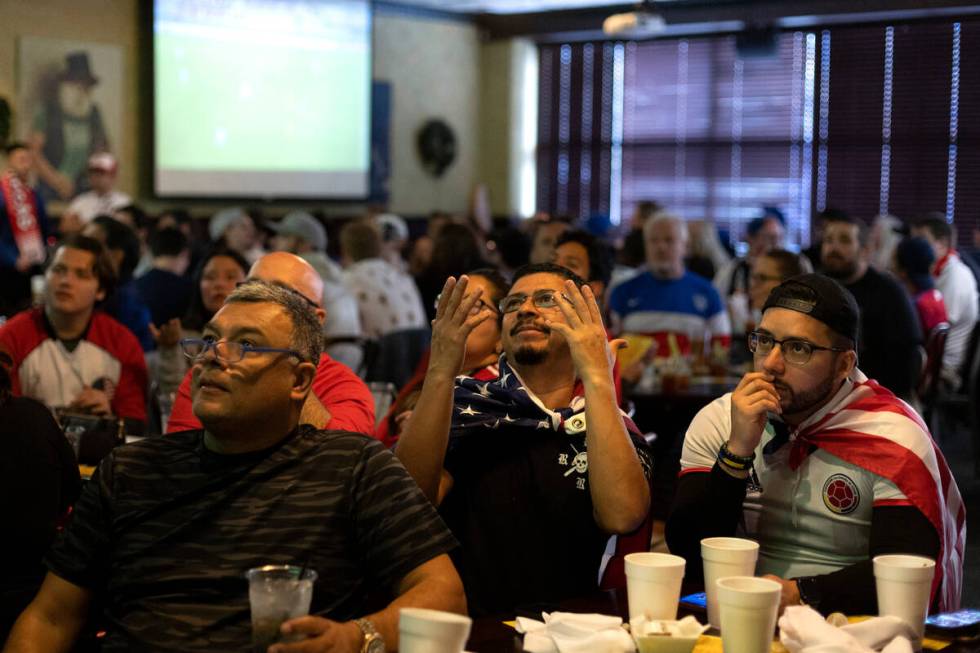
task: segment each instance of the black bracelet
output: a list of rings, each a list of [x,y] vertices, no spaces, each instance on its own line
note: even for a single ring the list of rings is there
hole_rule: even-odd
[[[729,468],[734,470],[743,471],[750,468],[756,456],[754,451],[751,456],[739,456],[731,452],[728,447],[726,442],[721,447],[718,454],[718,461]]]

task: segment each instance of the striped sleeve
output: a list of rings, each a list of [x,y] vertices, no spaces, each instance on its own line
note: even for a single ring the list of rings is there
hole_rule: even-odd
[[[75,505],[69,525],[58,537],[46,556],[45,564],[52,573],[73,584],[94,591],[99,591],[107,583],[109,544],[108,535],[110,531],[110,488],[114,455],[109,453],[103,460],[89,482],[84,484],[78,501]]]
[[[356,540],[365,558],[365,568],[370,569],[376,581],[386,588],[394,588],[412,570],[430,560],[455,548],[456,542],[431,503],[426,498],[400,462],[377,441],[370,441],[365,446],[364,455],[358,462],[353,475],[353,513],[355,517]]]

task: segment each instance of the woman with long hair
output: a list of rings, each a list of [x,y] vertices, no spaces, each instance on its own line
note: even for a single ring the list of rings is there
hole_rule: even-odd
[[[466,350],[460,374],[487,381],[496,379],[499,374],[497,364],[501,351],[501,328],[499,314],[497,319],[486,320],[472,331],[466,341]],[[389,446],[395,443],[403,425],[410,415],[420,392],[428,366],[429,352],[425,353],[410,381],[402,388],[389,411],[379,423],[375,436]],[[481,290],[483,299],[477,303],[478,311],[486,307],[497,314],[499,301],[507,294],[508,282],[493,268],[481,268],[466,273],[469,278],[469,287],[472,291]]]
[[[187,313],[181,321],[179,328],[163,327],[158,332],[158,350],[155,359],[148,357],[151,378],[155,383],[159,392],[166,395],[177,390],[188,368],[188,363],[180,348],[179,339],[199,337],[204,326],[219,309],[237,285],[245,280],[249,267],[245,259],[235,251],[220,246],[204,256],[194,276],[194,288]]]

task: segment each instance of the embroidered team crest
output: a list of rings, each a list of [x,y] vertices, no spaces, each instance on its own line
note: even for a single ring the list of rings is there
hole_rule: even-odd
[[[823,500],[826,507],[834,514],[845,515],[854,511],[860,503],[860,496],[857,486],[850,478],[842,474],[834,474],[828,478],[823,487]]]

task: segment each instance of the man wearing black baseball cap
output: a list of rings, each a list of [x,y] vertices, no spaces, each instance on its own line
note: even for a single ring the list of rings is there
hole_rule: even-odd
[[[877,610],[872,557],[887,553],[912,553],[937,560],[932,605],[944,609],[959,607],[966,519],[962,501],[943,457],[916,411],[857,369],[857,345],[860,311],[852,295],[832,278],[810,273],[784,281],[769,294],[758,328],[748,336],[755,370],[746,374],[733,392],[720,397],[699,412],[686,433],[681,461],[681,475],[666,532],[669,548],[688,560],[688,575],[701,573],[700,540],[706,537],[739,535],[760,542],[757,572],[782,583],[782,606],[805,603],[824,613],[874,614]]]

